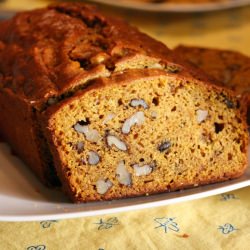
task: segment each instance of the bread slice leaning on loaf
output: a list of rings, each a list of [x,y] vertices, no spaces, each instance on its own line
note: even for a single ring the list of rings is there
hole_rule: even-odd
[[[101,14],[93,7],[86,5],[69,3],[50,6],[49,8],[21,13],[12,19],[3,23],[0,30],[1,49],[0,54],[0,68],[2,73],[0,107],[6,121],[0,123],[1,132],[18,153],[45,182],[49,179],[48,172],[56,172],[64,190],[73,201],[78,202],[107,200],[169,191],[232,179],[242,175],[247,165],[247,136],[244,106],[233,92],[214,85],[206,80],[206,77],[182,63],[167,47],[120,20],[106,17]],[[16,105],[9,105],[10,100],[16,101]],[[21,142],[22,135],[26,140]],[[38,161],[37,166],[31,163]],[[15,126],[11,125],[14,118]]]
[[[218,81],[218,85],[228,88],[234,91],[238,94],[240,98],[245,99],[248,107],[247,116],[248,125],[250,126],[250,61],[250,57],[236,51],[203,47],[188,46],[182,45],[178,45],[174,50],[174,52],[179,54],[183,60],[186,60],[190,63]]]

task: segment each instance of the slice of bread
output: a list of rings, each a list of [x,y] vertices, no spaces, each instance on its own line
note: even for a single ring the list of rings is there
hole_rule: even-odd
[[[178,53],[182,58],[203,71],[208,75],[212,77],[218,81],[217,84],[235,91],[239,95],[246,100],[248,107],[248,113],[247,117],[249,126],[250,124],[250,61],[250,57],[241,53],[234,51],[230,50],[226,50],[211,48],[190,46],[180,45],[173,50]]]
[[[176,190],[231,179],[242,175],[247,165],[246,158],[247,135],[245,122],[242,116],[239,100],[229,92],[211,85],[203,83],[191,77],[183,77],[177,74],[170,74],[158,69],[143,69],[141,70],[129,70],[94,82],[87,88],[78,93],[74,96],[48,109],[44,114],[46,133],[55,162],[57,171],[65,189],[71,199],[77,202],[82,201],[107,200]]]

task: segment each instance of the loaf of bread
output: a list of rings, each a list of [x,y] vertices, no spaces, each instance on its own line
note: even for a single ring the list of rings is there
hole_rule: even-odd
[[[182,58],[192,64],[217,80],[217,84],[235,91],[242,98],[246,100],[248,107],[248,113],[247,117],[248,121],[248,125],[250,125],[250,61],[250,57],[235,51],[200,47],[179,45],[173,50],[182,56]]]
[[[71,95],[78,90],[89,84],[90,80],[103,76],[109,76],[112,71],[122,71],[128,68],[158,68],[160,59],[173,61],[172,54],[164,45],[137,31],[122,20],[107,18],[97,11],[93,6],[74,4],[64,4],[52,6],[46,9],[40,9],[17,14],[13,19],[1,22],[0,27],[0,95],[1,127],[0,132],[6,141],[12,145],[13,149],[32,169],[45,184],[51,186],[58,185],[59,181],[54,170],[54,164],[39,122],[37,120],[41,112],[54,103]],[[169,71],[175,71],[176,65],[169,62],[167,66]]]
[[[166,46],[142,33],[121,20],[106,17],[97,11],[94,7],[77,3],[65,3],[51,6],[47,8],[20,13],[13,18],[0,24],[0,70],[1,74],[0,89],[0,109],[1,115],[0,132],[17,153],[46,184],[55,185],[60,181],[66,194],[75,202],[106,200],[171,191],[236,178],[243,174],[247,164],[246,148],[248,140],[244,105],[233,92],[206,81],[206,77],[182,63]]]

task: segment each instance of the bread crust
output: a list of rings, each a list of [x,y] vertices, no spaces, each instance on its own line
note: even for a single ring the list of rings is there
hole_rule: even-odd
[[[44,146],[42,133],[40,126],[37,122],[36,112],[32,108],[26,100],[12,92],[10,89],[4,89],[0,91],[0,109],[1,117],[0,130],[0,134],[3,139],[10,144],[14,153],[18,155],[25,162],[40,179],[45,185],[49,186],[53,183],[55,185],[59,184],[59,180],[58,180],[50,159],[47,154],[45,158],[43,154],[44,149],[42,147]]]

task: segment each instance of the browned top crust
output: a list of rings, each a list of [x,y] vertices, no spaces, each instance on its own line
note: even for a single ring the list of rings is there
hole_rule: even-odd
[[[175,52],[179,53],[183,58],[191,63],[195,66],[201,69],[207,74],[213,77],[217,80],[219,85],[229,88],[233,90],[238,94],[245,94],[250,95],[250,57],[247,56],[235,51],[218,49],[189,46],[180,45],[175,48]]]
[[[135,63],[137,67],[141,67],[140,62],[150,60],[154,63],[166,64],[174,61],[171,51],[163,44],[140,32],[123,21],[118,19],[104,17],[95,7],[78,3],[62,3],[64,4],[52,5],[47,8],[19,13],[15,17],[0,24],[0,88],[6,88],[21,96],[34,106],[38,106],[47,101],[49,97],[55,97],[64,94],[87,81],[100,76],[107,76],[114,71],[122,70],[127,67],[126,62],[131,65]],[[130,62],[134,57],[134,63]]]

